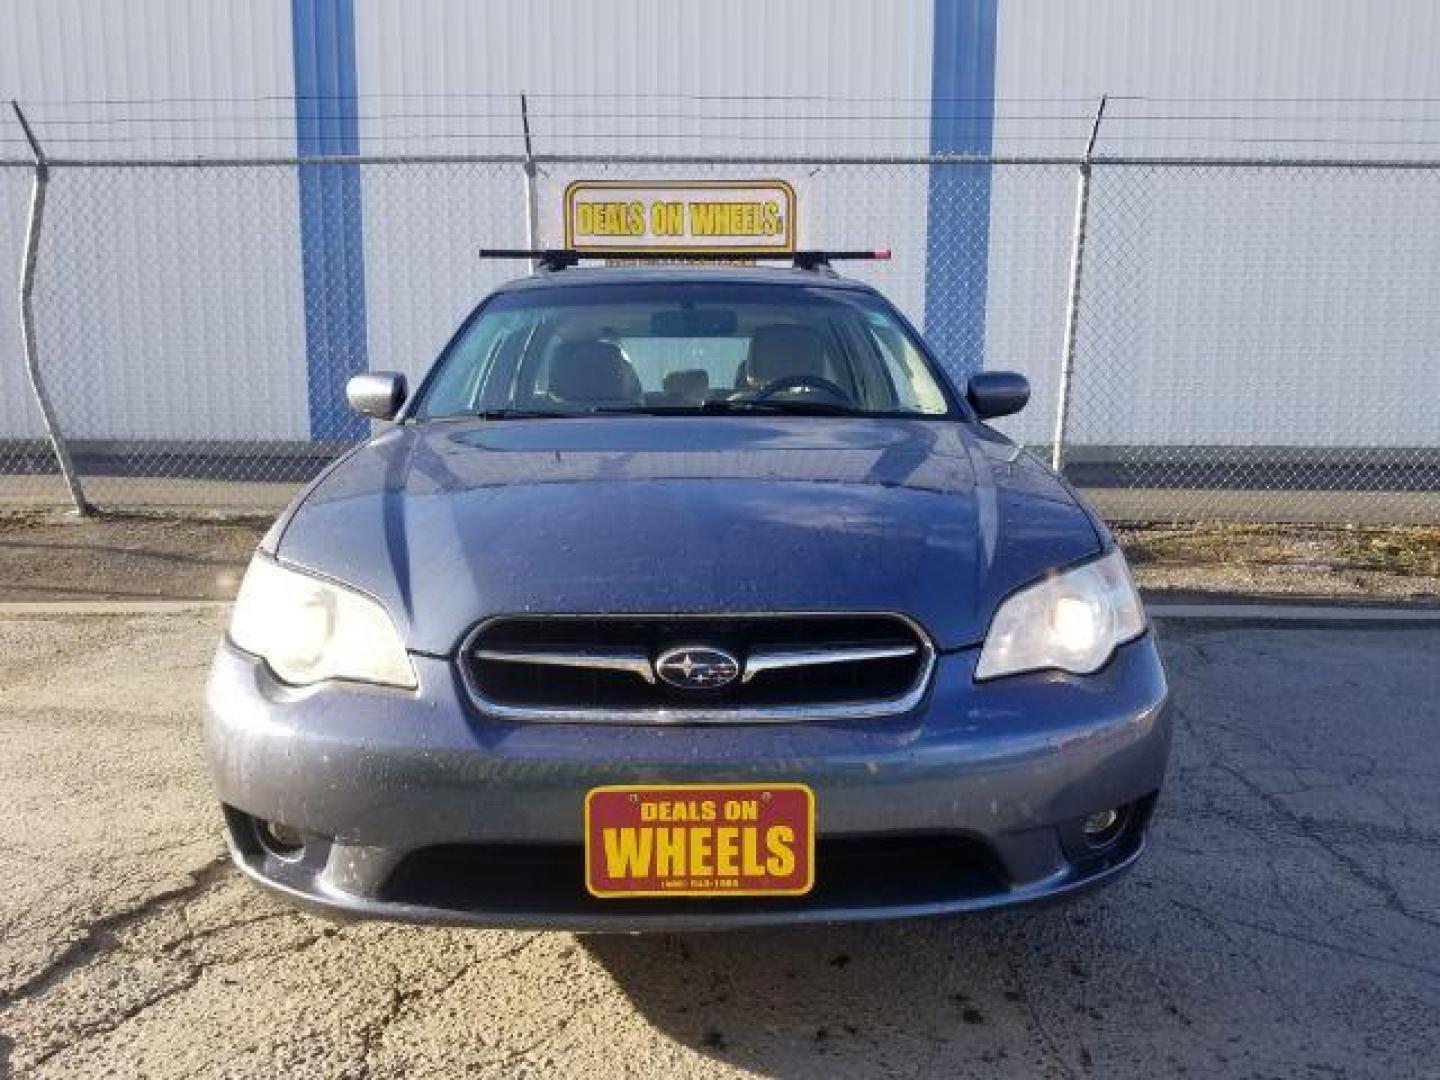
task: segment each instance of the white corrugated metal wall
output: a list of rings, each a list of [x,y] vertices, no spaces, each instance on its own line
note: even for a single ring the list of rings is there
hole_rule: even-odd
[[[1438,431],[1432,412],[1413,403],[1440,398],[1440,366],[1427,361],[1440,335],[1440,308],[1424,297],[1440,266],[1440,178],[1349,174],[1097,170],[1086,291],[1096,301],[1080,343],[1082,361],[1114,365],[1093,389],[1108,405],[1077,414],[1074,435],[1084,443],[1433,446]],[[1100,94],[1111,94],[1098,153],[1254,157],[1433,157],[1440,153],[1440,6],[1425,0],[1207,0],[1035,0],[1002,2],[996,51],[996,145],[1019,153],[1076,152]],[[1010,428],[1030,441],[1049,441],[1059,315],[1066,291],[1066,271],[1027,245],[1006,246],[1003,237],[1065,213],[1074,191],[997,186],[992,201],[991,287],[987,311],[987,364],[1026,370],[1037,386],[1036,406]],[[1036,99],[1063,99],[1064,122],[1005,118],[1035,114]],[[1354,388],[1364,377],[1367,417],[1384,416],[1384,424],[1356,423]]]
[[[213,175],[171,170],[102,172],[61,168],[52,173],[37,287],[37,319],[54,400],[70,435],[90,438],[307,439],[298,219],[293,178],[278,171],[243,190]],[[1,158],[23,157],[26,146],[7,106],[12,97],[24,103],[51,156],[223,156],[294,153],[290,4],[285,0],[196,4],[183,0],[95,4],[80,0],[5,0],[0,6]],[[29,185],[25,171],[4,169],[0,247],[0,436],[37,436],[42,429],[24,374],[11,274],[19,267]],[[102,393],[67,394],[66,377],[103,382]]]
[[[353,0],[358,146],[369,153],[518,150],[518,93],[530,93],[538,148],[547,151],[915,152],[931,146],[936,12],[946,5],[983,8],[988,0],[920,0],[914,3],[614,0],[471,5],[460,0]],[[1307,297],[1246,289],[1279,250],[1321,265],[1328,249],[1317,220],[1351,220],[1346,249],[1373,278],[1405,232],[1404,206],[1367,180],[1313,193],[1287,217],[1283,189],[1265,195],[1153,176],[1111,196],[1097,180],[1096,228],[1131,229],[1138,254],[1126,268],[1092,262],[1092,295],[1111,301],[1122,325],[1096,314],[1092,351],[1114,343],[1130,352],[1121,413],[1156,420],[1140,437],[1260,443],[1324,439],[1339,379],[1391,363],[1395,421],[1382,436],[1398,443],[1434,441],[1426,418],[1408,404],[1440,389],[1418,356],[1440,328],[1420,287],[1435,268],[1433,246],[1414,236],[1392,290],[1352,290],[1338,271]],[[1184,0],[1000,0],[993,54],[994,147],[1015,153],[1078,149],[1090,103],[1102,90],[1115,95],[1101,150],[1173,153],[1298,152],[1318,138],[1330,153],[1380,153],[1397,141],[1436,137],[1433,110],[1417,99],[1440,100],[1440,9],[1425,0],[1305,0],[1188,2]],[[240,191],[210,172],[197,179],[56,171],[45,273],[52,368],[86,348],[106,378],[105,402],[71,419],[76,435],[304,439],[311,433],[299,199],[293,177],[276,173]],[[0,21],[0,97],[27,101],[53,153],[143,156],[290,153],[297,145],[293,6],[314,0],[195,5],[181,0],[2,0]],[[484,223],[492,240],[518,241],[518,178],[432,167],[414,172],[363,171],[364,333],[371,366],[421,370],[460,315],[502,271],[475,263],[476,236],[453,222]],[[984,362],[1025,369],[1037,378],[1038,404],[1014,430],[1036,441],[1046,434],[1066,270],[1054,234],[1068,219],[1069,182],[1017,182],[998,169],[991,187]],[[885,214],[875,213],[873,183],[835,175],[814,181],[802,212],[802,240],[891,243],[898,261],[873,275],[914,316],[925,311],[926,178],[922,169],[888,177]],[[0,433],[35,434],[12,319],[0,328]],[[11,296],[25,207],[15,172],[0,180],[0,286]],[[1265,388],[1224,411],[1196,401],[1196,371],[1203,385]],[[1234,288],[1188,289],[1185,274],[1223,275],[1230,258]],[[1109,442],[1102,417],[1080,415],[1078,435]],[[0,157],[22,153],[14,125],[0,125]],[[541,186],[553,215],[565,175],[555,169]],[[1356,203],[1388,201],[1389,218],[1355,217]],[[1383,117],[1339,99],[1387,99]],[[66,232],[66,199],[92,216]],[[1205,355],[1186,348],[1203,326]],[[888,236],[858,235],[882,220]]]

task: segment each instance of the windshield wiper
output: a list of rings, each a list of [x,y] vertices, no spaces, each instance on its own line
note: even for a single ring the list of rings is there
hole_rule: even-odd
[[[828,401],[793,399],[742,399],[707,401],[704,407],[705,412],[725,413],[730,412],[765,412],[802,415],[829,416],[859,416],[868,415],[867,411],[856,407]]]
[[[586,414],[551,410],[541,410],[510,408],[493,408],[479,411],[473,415],[481,419],[488,420],[530,419],[539,418],[563,418],[581,416]]]
[[[598,415],[631,415],[676,416],[753,412],[821,416],[862,416],[871,414],[859,408],[827,401],[784,399],[719,399],[693,405],[666,405],[600,406],[573,411],[559,411],[510,408],[497,408],[480,411],[473,415],[485,420],[529,419],[534,418],[581,418]]]
[[[706,401],[702,404],[688,405],[600,406],[575,415],[616,415],[689,416],[747,412],[786,413],[800,415],[870,415],[864,411],[853,407],[830,402],[789,400],[722,399]]]
[[[599,406],[577,415],[631,415],[654,416],[697,416],[709,411],[707,407],[699,405],[639,405],[635,406]]]

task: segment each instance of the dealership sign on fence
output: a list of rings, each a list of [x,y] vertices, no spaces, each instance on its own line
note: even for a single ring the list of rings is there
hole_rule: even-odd
[[[738,256],[796,250],[796,196],[790,184],[779,180],[729,181],[576,181],[568,184],[564,195],[565,247],[600,255],[608,251],[663,250],[679,254],[703,252],[733,253]]]

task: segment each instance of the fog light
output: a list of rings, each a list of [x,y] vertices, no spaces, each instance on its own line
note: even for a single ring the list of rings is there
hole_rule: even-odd
[[[297,829],[279,822],[262,821],[258,830],[261,843],[267,852],[282,860],[291,861],[297,860],[303,854],[304,846],[303,836]]]
[[[1101,847],[1115,840],[1122,830],[1124,823],[1124,814],[1123,809],[1109,809],[1091,814],[1084,820],[1081,830],[1086,842],[1093,847]]]

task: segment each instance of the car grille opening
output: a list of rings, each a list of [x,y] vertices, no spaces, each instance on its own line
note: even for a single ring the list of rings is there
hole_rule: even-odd
[[[703,904],[703,909],[729,913],[888,907],[940,904],[1001,894],[1010,884],[993,852],[983,842],[964,835],[947,833],[914,833],[859,837],[819,837],[816,842],[816,883],[811,892],[802,896],[774,897],[649,898],[593,898],[584,887],[584,848],[578,844],[453,844],[420,849],[407,855],[391,874],[379,897],[384,901],[472,913],[521,913],[544,916],[591,914],[635,915],[671,913],[679,906]]]
[[[933,648],[914,624],[899,615],[798,615],[708,616],[548,616],[502,617],[483,624],[469,639],[461,657],[469,687],[481,708],[511,717],[564,720],[650,719],[654,721],[769,720],[886,715],[912,709],[923,693],[933,662]],[[693,684],[674,685],[694,672]]]

